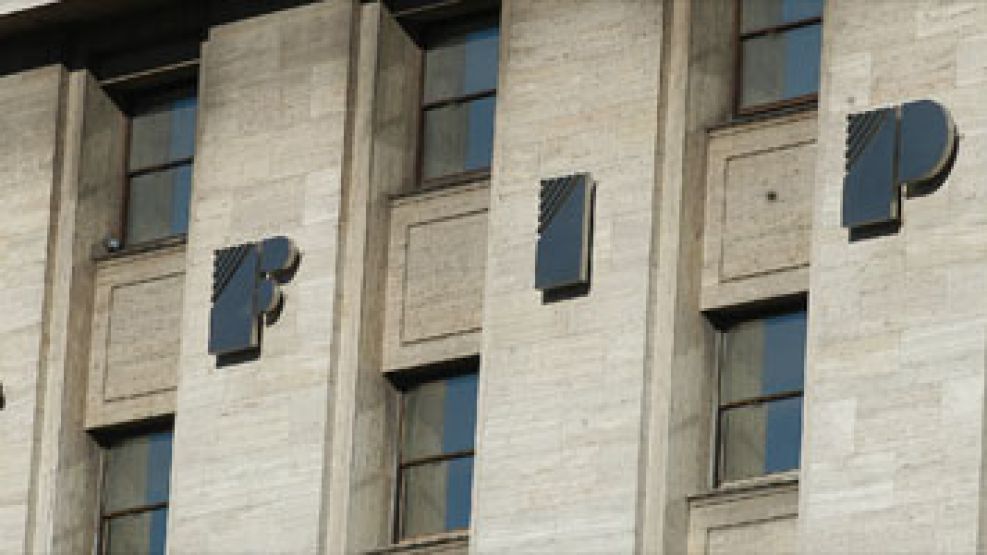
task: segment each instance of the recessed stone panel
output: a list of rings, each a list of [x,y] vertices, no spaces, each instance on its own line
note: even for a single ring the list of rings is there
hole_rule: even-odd
[[[139,282],[112,287],[109,316],[109,334],[107,338],[106,369],[103,387],[103,398],[106,402],[153,393],[175,387],[179,351],[180,313],[182,297],[183,275],[179,273]]]
[[[392,370],[417,366],[479,353],[486,254],[488,188],[486,182],[402,197],[394,200],[391,209],[386,295],[384,346],[384,370]]]
[[[97,266],[93,315],[86,425],[91,429],[174,412],[180,349],[182,308],[184,288],[184,246],[180,245],[148,253],[100,261]]]
[[[710,131],[708,144],[702,304],[705,310],[752,301],[757,299],[801,292],[807,288],[810,245],[811,215],[816,150],[815,143],[816,124],[814,114],[809,113]]]

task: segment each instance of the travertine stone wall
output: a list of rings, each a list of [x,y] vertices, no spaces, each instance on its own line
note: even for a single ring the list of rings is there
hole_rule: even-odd
[[[718,492],[694,497],[689,501],[690,517],[688,552],[694,554],[721,554],[744,553],[755,554],[794,553],[798,550],[797,531],[798,489],[797,479],[793,476],[786,482],[775,481],[769,485],[751,485],[722,490]]]
[[[35,460],[39,434],[38,403],[44,387],[44,369],[41,363],[49,239],[53,188],[57,175],[56,149],[62,67],[49,66],[0,77],[0,195],[4,199],[0,206],[0,313],[4,315],[0,328],[0,379],[3,383],[6,406],[0,413],[0,437],[2,441],[0,460],[0,553],[18,553],[24,551],[28,520],[28,497],[33,478],[32,464]]]
[[[200,116],[188,245],[168,549],[175,554],[231,551],[312,553],[318,549],[329,493],[322,488],[326,461],[327,424],[340,200],[349,74],[353,1],[335,0],[280,11],[212,29],[203,50],[200,83]],[[214,249],[279,234],[293,238],[302,254],[299,271],[285,288],[285,308],[276,325],[264,329],[261,358],[220,368],[206,350]]]
[[[830,0],[826,3],[816,188],[814,201],[808,358],[800,510],[800,548],[805,552],[974,552],[978,547],[978,524],[982,513],[985,343],[987,327],[987,186],[987,105],[983,101],[987,79],[982,56],[987,17],[987,3],[979,1]],[[958,157],[947,183],[932,195],[903,199],[901,231],[887,236],[851,241],[840,223],[846,116],[850,113],[922,98],[936,99],[950,109],[961,134]]]
[[[644,379],[645,321],[652,222],[661,32],[660,1],[633,0],[507,0],[503,8],[501,66],[493,173],[491,186],[475,479],[472,550],[483,553],[530,552],[631,552],[634,547]],[[545,305],[534,285],[535,251],[539,179],[586,171],[597,181],[591,291],[587,296]]]

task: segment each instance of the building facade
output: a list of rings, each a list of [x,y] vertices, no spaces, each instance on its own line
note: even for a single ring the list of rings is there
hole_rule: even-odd
[[[0,333],[0,553],[603,553],[972,552],[982,549],[987,528],[984,437],[987,305],[987,167],[987,3],[977,0],[0,0],[0,311],[8,314]],[[863,206],[880,216],[857,225]]]

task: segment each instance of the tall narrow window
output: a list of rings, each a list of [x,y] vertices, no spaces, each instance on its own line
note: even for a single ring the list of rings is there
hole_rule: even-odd
[[[802,406],[806,336],[806,312],[801,310],[749,320],[736,324],[722,334],[719,386],[718,433],[718,477],[720,482],[733,481],[799,468],[802,421]]]
[[[498,62],[499,27],[496,16],[472,18],[462,23],[433,25],[426,31],[425,44],[421,170],[423,184],[427,186],[480,176],[489,172],[492,157]]]
[[[192,166],[195,147],[195,128],[197,101],[194,86],[184,86],[135,95],[132,102],[127,170],[126,240],[128,244],[139,244],[174,236],[184,235],[187,231],[192,178]]]
[[[819,85],[823,0],[739,0],[739,79],[737,107],[739,113],[749,113],[814,102],[816,98]]]
[[[471,373],[416,385],[402,395],[402,440],[400,449],[398,536],[402,539],[468,528],[470,521],[477,392],[477,373]]]
[[[170,430],[128,437],[113,443],[103,453],[104,468],[101,519],[101,551],[105,554],[163,554],[165,549],[172,454],[172,432]]]

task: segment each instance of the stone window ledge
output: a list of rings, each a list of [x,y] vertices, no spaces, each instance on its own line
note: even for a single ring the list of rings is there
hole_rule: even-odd
[[[689,496],[688,500],[691,505],[704,505],[722,503],[744,498],[755,497],[774,494],[783,491],[792,490],[797,491],[799,484],[799,470],[791,471],[724,483],[710,490]]]
[[[104,246],[100,244],[94,247],[94,253],[92,257],[95,262],[99,263],[108,261],[133,257],[138,255],[160,251],[169,251],[173,249],[182,248],[186,245],[187,237],[185,234],[180,234],[130,246],[126,246],[118,250],[110,252],[106,251]]]
[[[448,549],[467,546],[469,542],[469,531],[463,530],[408,539],[398,543],[364,552],[368,555],[372,555],[396,553],[431,553],[435,548]]]

